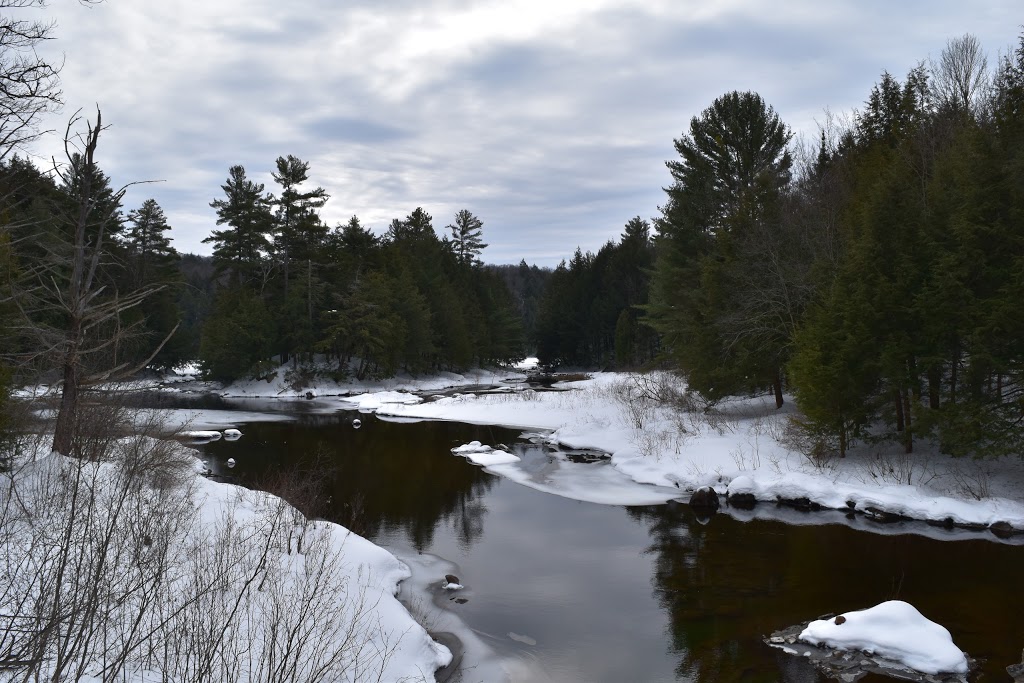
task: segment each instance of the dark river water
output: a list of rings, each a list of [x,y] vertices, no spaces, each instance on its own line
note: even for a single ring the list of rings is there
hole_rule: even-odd
[[[300,472],[303,486],[290,485],[290,499],[305,511],[343,524],[399,554],[431,553],[453,562],[466,589],[459,594],[466,602],[445,601],[497,654],[526,661],[552,681],[816,681],[815,675],[763,644],[761,638],[772,631],[824,614],[859,609],[896,597],[914,604],[925,616],[949,628],[957,645],[984,662],[984,681],[1009,681],[1004,667],[1019,661],[1024,643],[1024,547],[983,540],[938,541],[912,534],[875,535],[840,524],[792,525],[771,521],[738,521],[721,513],[702,525],[686,505],[624,507],[589,504],[542,493],[498,477],[451,454],[449,448],[472,441],[515,444],[519,431],[446,422],[393,423],[351,412],[301,416],[294,422],[244,424],[242,440],[204,445],[207,459],[221,472],[228,457],[238,462],[231,474],[243,482],[272,489],[281,485],[280,472]],[[541,448],[521,441],[514,448]],[[458,680],[475,681],[472,670]]]

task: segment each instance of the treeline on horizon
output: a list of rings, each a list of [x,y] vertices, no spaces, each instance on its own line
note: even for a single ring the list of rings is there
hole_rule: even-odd
[[[109,179],[97,168],[94,181],[102,200],[93,204],[97,216],[112,216],[105,225],[103,256],[96,275],[107,287],[106,296],[154,287],[145,304],[124,309],[117,317],[117,327],[133,330],[91,360],[98,367],[141,358],[175,329],[149,365],[163,369],[198,358],[209,378],[224,381],[265,376],[280,362],[308,363],[317,354],[334,363],[333,377],[388,377],[401,370],[416,374],[511,362],[523,358],[523,320],[529,319],[511,298],[506,282],[511,274],[480,264],[482,221],[464,209],[447,228],[451,236],[438,237],[429,214],[420,207],[391,223],[385,234],[377,237],[356,218],[330,229],[317,213],[329,198],[323,188],[303,188],[309,164],[289,155],[278,159],[273,177],[281,189],[276,196],[247,177],[244,167],[232,166],[220,197],[211,202],[219,227],[205,241],[213,244],[212,260],[175,252],[164,213],[153,199],[125,215]],[[8,224],[2,257],[11,266],[12,304],[46,292],[36,275],[62,277],[59,254],[68,251],[64,214],[75,208],[75,188],[63,186],[25,160],[15,156],[0,166],[0,182]],[[7,343],[31,357],[36,334],[22,334],[15,310],[8,310],[11,323],[5,326]],[[33,331],[60,325],[59,306],[30,305]],[[524,263],[516,269],[518,279],[544,279]]]
[[[664,367],[680,372],[709,404],[731,395],[771,391],[779,407],[792,394],[801,408],[796,424],[814,453],[843,453],[859,438],[895,439],[911,452],[916,438],[933,437],[951,454],[1020,452],[1024,407],[1021,378],[1024,346],[1024,42],[990,69],[978,41],[968,36],[950,40],[937,61],[915,65],[902,80],[884,72],[861,109],[846,120],[828,117],[815,150],[793,143],[792,131],[755,92],[729,92],[713,101],[675,142],[678,159],[667,161],[672,180],[657,218],[628,220],[620,237],[593,253],[579,251],[555,268],[483,265],[483,221],[465,209],[438,236],[429,213],[418,207],[378,236],[356,218],[329,228],[318,213],[329,199],[325,189],[307,187],[309,164],[290,155],[276,159],[271,193],[235,165],[210,205],[217,215],[212,260],[174,251],[163,212],[153,199],[124,214],[119,193],[97,168],[91,172],[97,215],[112,216],[97,273],[103,300],[146,289],[145,304],[126,306],[89,334],[96,366],[123,367],[159,349],[149,364],[162,368],[199,357],[208,376],[222,381],[264,377],[284,360],[313,372],[313,356],[328,358],[331,377],[384,377],[402,371],[418,374],[515,361],[534,351],[544,364],[618,369]],[[6,275],[0,317],[7,371],[46,370],[38,340],[63,323],[59,302],[48,301],[47,277],[60,282],[77,189],[13,155],[0,163],[1,263]]]

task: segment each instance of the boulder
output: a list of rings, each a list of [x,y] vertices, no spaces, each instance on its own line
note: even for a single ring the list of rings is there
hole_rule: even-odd
[[[1022,659],[1021,663],[1008,666],[1006,669],[1008,673],[1011,677],[1014,683],[1024,683],[1024,652],[1022,652]]]
[[[691,507],[702,512],[713,512],[719,510],[720,504],[718,494],[710,487],[701,487],[692,493],[689,503]]]
[[[731,507],[739,509],[748,510],[753,509],[757,501],[753,493],[729,493],[726,498],[727,504]]]

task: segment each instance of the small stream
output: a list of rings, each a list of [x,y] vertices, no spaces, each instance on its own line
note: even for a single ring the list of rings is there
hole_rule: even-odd
[[[739,521],[721,513],[701,524],[685,504],[626,508],[579,502],[534,490],[491,474],[448,452],[451,447],[472,441],[509,444],[520,453],[545,447],[518,440],[519,430],[445,422],[394,423],[350,411],[322,413],[304,406],[293,421],[244,424],[242,440],[202,446],[212,466],[244,483],[273,488],[273,478],[283,470],[300,470],[319,483],[293,502],[305,511],[339,522],[401,556],[437,555],[453,563],[464,586],[458,601],[441,599],[502,659],[519,662],[531,681],[817,681],[815,673],[762,644],[761,638],[772,631],[822,614],[863,608],[891,598],[907,599],[929,618],[948,627],[959,646],[984,662],[984,681],[1008,680],[1004,667],[1018,661],[1024,641],[1024,547],[982,539],[942,541],[889,528],[886,535],[867,533],[841,523],[795,525],[774,521]],[[230,456],[239,464],[229,472],[223,465]],[[470,669],[457,680],[477,681]]]

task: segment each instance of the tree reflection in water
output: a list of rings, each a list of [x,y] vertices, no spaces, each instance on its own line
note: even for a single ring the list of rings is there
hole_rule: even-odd
[[[321,515],[372,540],[384,531],[403,530],[417,551],[431,547],[436,529],[440,523],[451,525],[464,545],[470,546],[482,535],[487,508],[482,498],[497,479],[448,451],[454,446],[476,440],[492,443],[515,441],[519,431],[449,422],[390,423],[369,415],[358,415],[362,428],[354,429],[350,422],[356,414],[307,415],[294,422],[251,423],[244,428],[245,436],[237,442],[214,442],[203,447],[208,456],[222,462],[234,456],[238,464],[232,473],[244,484],[256,486],[281,468],[295,468],[323,482],[320,490],[329,497]],[[302,509],[304,501],[291,501]]]
[[[673,504],[665,506],[627,509],[633,518],[647,525],[651,542],[646,551],[654,556],[652,585],[656,599],[670,616],[672,647],[680,660],[675,672],[682,681],[784,681],[799,683],[821,680],[810,668],[765,645],[761,639],[771,632],[824,614],[865,608],[888,599],[901,599],[913,603],[923,614],[950,629],[957,645],[976,657],[986,659],[984,672],[997,681],[1006,676],[1004,667],[1019,657],[1019,617],[1024,611],[1024,593],[1016,589],[1024,566],[1024,548],[985,540],[938,541],[918,535],[877,535],[836,524],[800,526],[771,521],[740,522],[721,513],[702,525],[687,505]],[[871,677],[862,680],[889,680]]]

